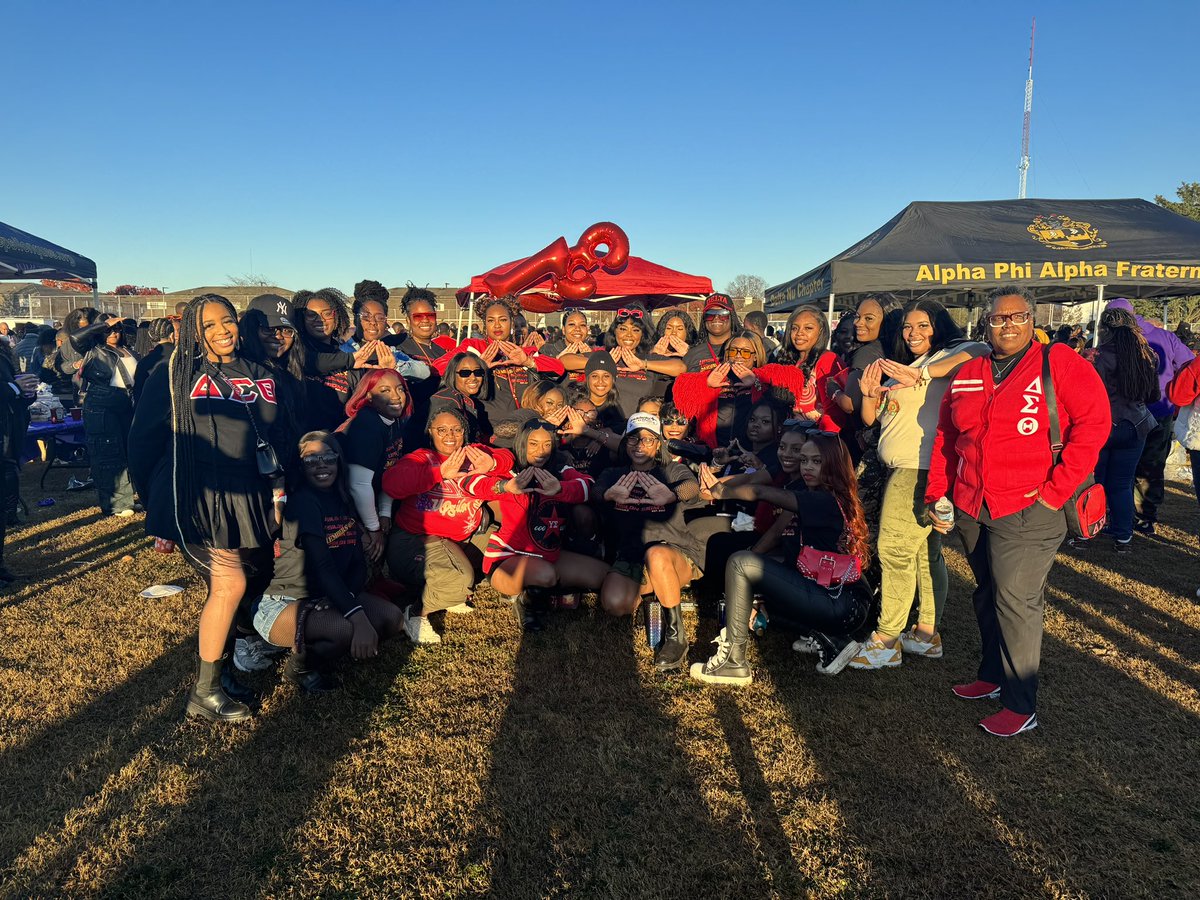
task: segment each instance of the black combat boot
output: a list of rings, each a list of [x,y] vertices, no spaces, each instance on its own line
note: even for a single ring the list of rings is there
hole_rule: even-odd
[[[662,641],[655,653],[654,660],[655,668],[663,672],[676,670],[682,667],[686,660],[688,645],[681,606],[677,605],[673,607],[662,606],[663,633]]]
[[[238,721],[250,718],[252,714],[248,706],[229,697],[221,687],[221,678],[223,669],[227,656],[213,662],[200,660],[197,680],[188,697],[186,708],[187,715],[205,719],[210,722]]]

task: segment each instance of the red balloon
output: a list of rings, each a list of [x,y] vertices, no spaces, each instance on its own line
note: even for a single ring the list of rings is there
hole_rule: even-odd
[[[520,304],[523,309],[529,312],[540,313],[550,313],[559,311],[562,306],[562,300],[558,297],[537,292],[532,292],[520,295]]]
[[[580,265],[590,272],[600,265],[611,274],[622,270],[628,259],[630,246],[627,234],[616,224],[609,222],[600,222],[591,226],[583,233],[575,246],[571,248],[571,261],[573,266]],[[601,244],[608,249],[603,256],[597,256],[596,251]]]
[[[596,284],[594,277],[585,271],[573,270],[560,278],[556,279],[555,288],[558,294],[566,300],[582,300],[595,294]]]
[[[531,286],[548,274],[558,278],[566,275],[570,264],[571,252],[566,243],[564,238],[560,237],[538,253],[519,263],[505,273],[492,273],[484,277],[484,282],[492,296],[503,296],[517,293]]]
[[[516,294],[533,286],[548,275],[552,277],[553,289],[562,299],[576,301],[591,297],[596,291],[596,280],[590,273],[600,267],[613,274],[623,270],[629,256],[629,239],[624,230],[612,222],[599,222],[586,229],[575,246],[568,247],[564,238],[560,237],[538,253],[519,263],[506,272],[489,274],[482,279],[492,296]],[[607,248],[603,255],[597,254],[600,246]],[[543,302],[550,303],[552,299],[543,295]]]

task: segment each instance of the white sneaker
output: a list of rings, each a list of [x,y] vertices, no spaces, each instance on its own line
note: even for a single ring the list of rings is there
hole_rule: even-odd
[[[475,608],[465,602],[449,607],[445,610],[447,614],[464,615],[475,613]]]
[[[792,648],[796,653],[811,655],[815,655],[819,653],[819,646],[813,638],[805,636],[798,639],[793,643]]]
[[[936,633],[928,640],[921,636],[914,630],[903,633],[900,637],[900,643],[905,654],[920,656],[932,659],[942,658],[944,652],[940,633]]]
[[[113,517],[122,518],[129,518],[135,516],[135,511],[132,509],[126,509],[124,510],[118,511],[112,514]]]
[[[243,672],[262,671],[268,669],[273,665],[273,661],[264,651],[265,641],[257,637],[244,637],[235,639],[234,664],[237,669]]]
[[[411,607],[406,607],[403,614],[404,628],[407,635],[415,644],[436,644],[441,643],[441,637],[432,626],[427,617],[419,616],[410,614]]]
[[[860,645],[857,651],[848,664],[851,668],[861,670],[872,670],[890,667],[899,667],[902,663],[902,649],[899,641],[892,647],[888,648],[882,640],[871,640]]]

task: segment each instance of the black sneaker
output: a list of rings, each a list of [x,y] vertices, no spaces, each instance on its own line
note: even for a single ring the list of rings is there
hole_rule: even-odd
[[[1114,550],[1117,554],[1128,554],[1132,552],[1132,539],[1124,541],[1114,540],[1113,546]]]
[[[1155,522],[1139,518],[1134,520],[1133,527],[1134,531],[1144,535],[1151,536],[1155,534]]]
[[[858,650],[859,643],[848,636],[830,636],[818,631],[813,631],[810,636],[817,642],[819,659],[816,665],[816,672],[825,675],[836,675],[843,670]]]

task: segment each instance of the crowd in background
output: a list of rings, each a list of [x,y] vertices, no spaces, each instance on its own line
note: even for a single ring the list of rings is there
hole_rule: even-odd
[[[512,297],[479,300],[468,331],[439,321],[435,295],[411,286],[401,299],[402,322],[388,322],[388,290],[363,280],[350,298],[333,289],[256,297],[242,313],[212,293],[180,305],[176,315],[139,324],[90,309],[74,310],[59,330],[23,328],[18,343],[0,339],[6,462],[5,497],[15,497],[15,466],[37,380],[82,408],[94,484],[102,512],[125,518],[142,511],[159,550],[177,548],[204,579],[208,595],[199,622],[199,669],[187,712],[212,722],[249,718],[257,697],[233,672],[266,669],[286,651],[285,675],[309,692],[332,691],[341,659],[370,659],[391,636],[438,644],[451,616],[470,614],[482,580],[510,602],[524,632],[540,631],[554,609],[568,615],[588,593],[612,616],[644,614],[656,669],[735,687],[752,681],[749,643],[763,628],[787,629],[822,674],[898,667],[905,658],[940,659],[948,580],[941,542],[956,527],[977,584],[973,600],[983,645],[978,679],[953,691],[964,700],[999,699],[1002,708],[980,722],[988,732],[1006,737],[1034,728],[1045,578],[1067,533],[1066,505],[1089,476],[1106,488],[1109,521],[1105,540],[1071,539],[1079,553],[1127,552],[1136,533],[1153,534],[1164,495],[1164,469],[1174,433],[1200,469],[1200,364],[1183,340],[1136,315],[1128,301],[1114,300],[1088,329],[1064,327],[1051,338],[1034,323],[1034,304],[1020,287],[999,288],[969,339],[939,302],[873,294],[834,324],[815,306],[796,308],[777,332],[760,311],[740,319],[729,296],[710,295],[699,316],[628,302],[602,330],[583,309],[566,310],[559,326],[533,330]],[[723,623],[712,656],[688,666],[690,641],[682,610],[686,595]]]

